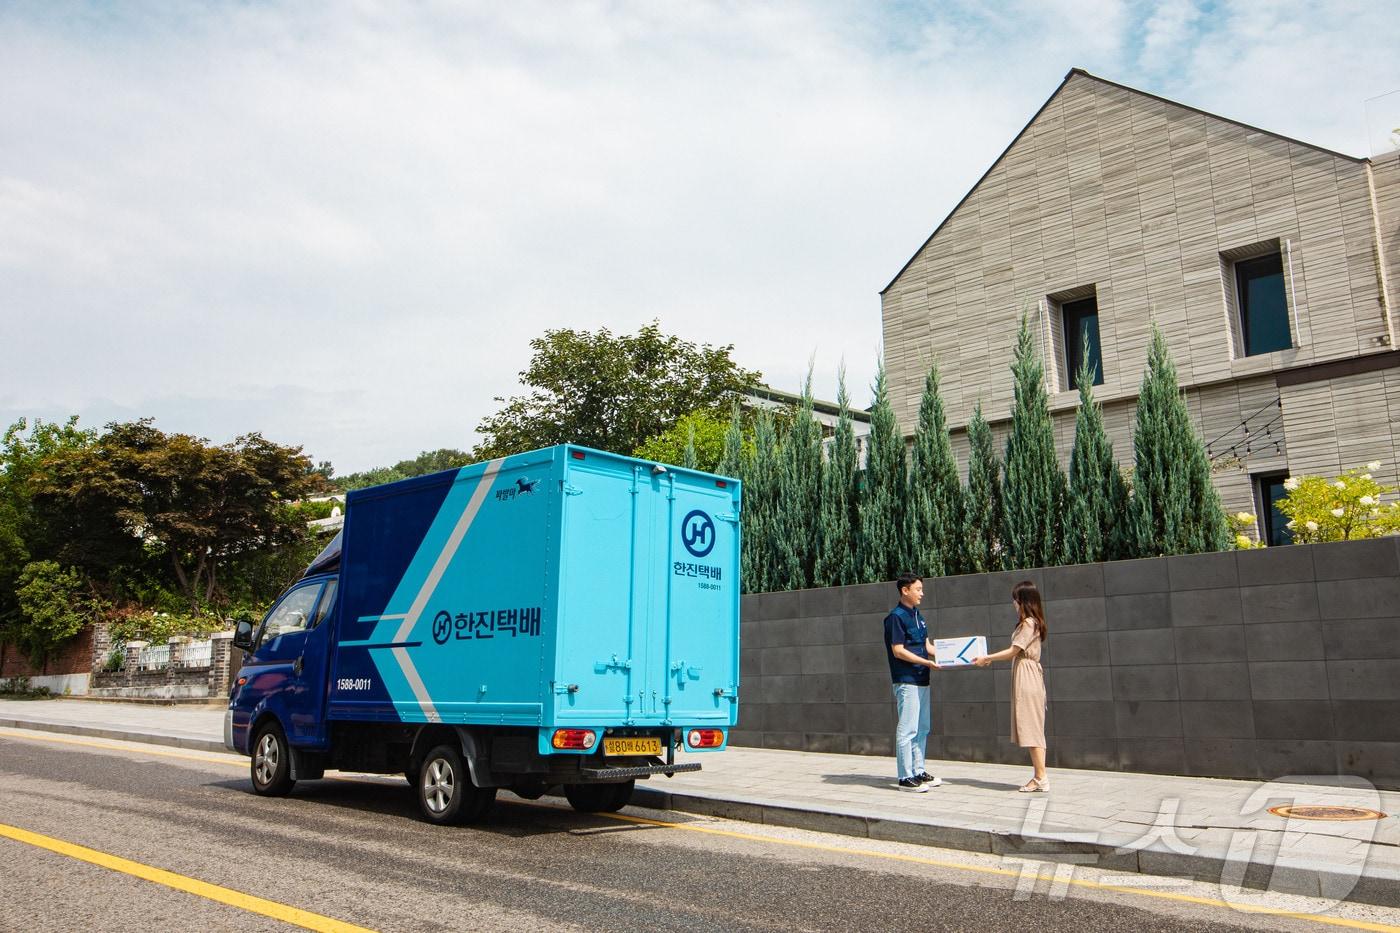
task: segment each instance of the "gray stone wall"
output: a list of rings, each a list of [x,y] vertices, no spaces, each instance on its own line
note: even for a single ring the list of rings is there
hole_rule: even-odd
[[[934,637],[986,634],[992,651],[1007,647],[1015,620],[1008,593],[1017,580],[1030,578],[1044,593],[1050,632],[1044,655],[1049,699],[1048,754],[1051,766],[1268,779],[1288,774],[1353,773],[1390,788],[1400,787],[1400,537],[1377,540],[1117,562],[926,580],[924,611]],[[891,755],[893,707],[881,622],[898,597],[893,583],[743,596],[740,713],[733,744],[815,751]],[[1006,663],[993,668],[933,672],[933,730],[928,749],[933,758],[1022,763],[1027,755],[1009,742],[1010,669]]]

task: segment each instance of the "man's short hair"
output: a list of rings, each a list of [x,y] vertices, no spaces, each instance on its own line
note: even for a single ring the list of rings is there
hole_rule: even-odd
[[[918,575],[910,572],[904,572],[899,575],[896,580],[897,589],[902,593],[902,591],[921,579]]]

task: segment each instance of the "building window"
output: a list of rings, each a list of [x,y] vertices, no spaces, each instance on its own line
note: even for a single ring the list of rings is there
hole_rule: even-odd
[[[1092,296],[1062,303],[1061,310],[1063,321],[1062,332],[1064,336],[1067,384],[1071,390],[1078,388],[1077,378],[1087,350],[1087,362],[1093,373],[1092,384],[1099,385],[1104,383],[1098,322],[1097,296]]]
[[[1261,519],[1259,531],[1261,540],[1269,546],[1280,546],[1293,543],[1293,537],[1287,526],[1288,518],[1278,509],[1278,502],[1287,496],[1284,484],[1288,474],[1279,473],[1255,476],[1257,511]]]
[[[1234,264],[1236,291],[1243,349],[1245,357],[1291,348],[1292,342],[1289,326],[1282,258],[1278,252],[1239,261]]]

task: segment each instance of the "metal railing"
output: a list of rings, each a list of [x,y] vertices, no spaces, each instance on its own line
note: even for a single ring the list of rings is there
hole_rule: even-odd
[[[137,667],[141,671],[162,670],[168,667],[170,662],[170,644],[149,647],[141,650]]]
[[[205,639],[188,642],[180,653],[179,666],[188,668],[207,667],[212,664],[212,640]]]

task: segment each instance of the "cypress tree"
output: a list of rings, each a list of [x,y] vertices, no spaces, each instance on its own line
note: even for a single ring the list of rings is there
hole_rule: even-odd
[[[923,576],[938,576],[960,573],[963,565],[962,545],[963,497],[939,388],[938,366],[932,364],[927,374],[913,447],[905,523],[905,541],[910,553],[907,568]]]
[[[1045,387],[1043,366],[1032,340],[1027,317],[1023,314],[1012,366],[1015,398],[1005,460],[1005,503],[1003,539],[1006,546],[1008,568],[1015,569],[1055,565],[1063,562],[1063,513],[1066,490],[1065,478],[1055,455],[1053,425]]]
[[[801,589],[811,585],[820,528],[818,520],[821,490],[822,431],[813,414],[812,371],[810,365],[800,402],[782,448],[780,506],[775,513],[778,529],[776,537],[777,581],[781,589]]]
[[[1086,341],[1080,369],[1076,375],[1080,398],[1076,421],[1074,446],[1070,457],[1068,506],[1066,510],[1066,556],[1069,563],[1088,563],[1112,559],[1116,550],[1123,513],[1123,484],[1113,457],[1112,444],[1104,428],[1101,407],[1094,397],[1092,387],[1094,371],[1090,365]]]
[[[759,409],[755,415],[753,459],[747,476],[744,539],[743,551],[748,558],[744,570],[747,585],[750,592],[772,592],[781,587],[781,579],[778,570],[777,536],[779,529],[777,518],[781,478],[780,452],[774,415],[766,409]]]
[[[730,423],[724,439],[721,457],[716,471],[721,475],[743,480],[744,465],[743,430],[740,408],[737,402],[732,403]]]
[[[978,401],[968,428],[970,454],[965,502],[963,539],[966,559],[965,570],[974,573],[992,572],[1004,569],[1004,548],[1000,539],[1004,505],[1000,478],[1001,468],[990,429]]]
[[[1222,550],[1229,546],[1229,532],[1218,495],[1211,481],[1209,462],[1201,440],[1193,426],[1179,387],[1164,335],[1154,322],[1148,365],[1140,390],[1134,436],[1135,463],[1133,493],[1129,510],[1135,555],[1142,557]]]
[[[856,532],[853,513],[856,501],[856,481],[858,461],[853,424],[845,382],[845,373],[843,365],[839,373],[837,401],[839,412],[835,435],[828,456],[822,464],[822,486],[817,557],[813,583],[817,586],[834,586],[857,583],[857,574],[855,556]]]
[[[884,364],[881,360],[873,390],[875,394],[867,452],[865,481],[861,489],[859,511],[862,575],[863,582],[880,582],[892,579],[902,571],[900,565],[906,558],[906,549],[901,540],[906,489],[906,457],[905,444],[889,399]]]
[[[695,429],[693,421],[688,424],[688,431],[687,442],[683,452],[682,466],[689,469],[696,469],[698,460],[695,445]]]

